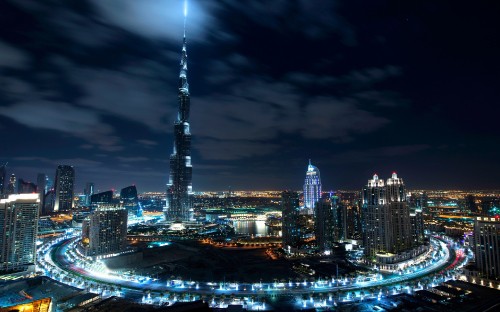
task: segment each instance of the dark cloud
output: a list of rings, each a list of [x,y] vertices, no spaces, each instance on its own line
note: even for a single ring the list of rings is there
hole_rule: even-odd
[[[457,167],[462,166],[468,177],[459,181],[478,181],[479,185],[491,187],[496,179],[490,177],[482,184],[473,169],[478,166],[498,177],[498,146],[490,144],[498,134],[494,115],[486,113],[498,99],[498,25],[491,12],[477,4],[465,7],[457,4],[453,13],[444,4],[427,1],[418,4],[375,1],[361,5],[358,1],[325,0],[213,1],[190,0],[187,26],[189,79],[192,97],[191,128],[193,141],[194,189],[249,188],[300,188],[308,158],[320,167],[325,185],[359,188],[374,170],[401,170],[419,184],[438,185],[456,177]],[[37,172],[54,172],[56,164],[65,163],[76,165],[78,185],[94,180],[102,190],[134,183],[144,190],[163,190],[168,176],[168,161],[172,148],[172,129],[177,109],[177,80],[183,24],[182,0],[83,0],[78,2],[11,0],[0,3],[0,123],[5,159],[19,176],[33,176]],[[464,23],[460,16],[468,12],[474,22]],[[430,171],[434,175],[434,184],[426,178]]]
[[[0,68],[4,67],[5,68],[24,69],[28,64],[29,60],[29,56],[23,51],[5,42],[0,41]]]

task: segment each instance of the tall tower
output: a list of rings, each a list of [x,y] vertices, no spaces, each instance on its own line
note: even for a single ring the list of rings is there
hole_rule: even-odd
[[[474,238],[475,256],[476,264],[482,277],[493,279],[500,277],[500,222],[498,218],[481,217],[477,217],[474,223]]]
[[[38,227],[39,209],[40,203],[38,194],[18,194],[14,195],[10,195],[5,199],[0,199],[0,272],[34,271],[36,260],[36,242]]]
[[[386,190],[384,180],[380,179],[377,174],[374,174],[373,179],[368,180],[367,185],[363,188],[362,197],[362,201],[363,234],[364,251],[366,256],[373,257],[380,252],[389,252],[392,245],[392,232],[390,226],[390,212],[386,200]]]
[[[178,89],[178,100],[179,108],[177,118],[174,124],[174,137],[173,152],[170,157],[170,168],[169,181],[167,185],[166,200],[166,205],[164,209],[165,220],[174,221],[187,221],[191,218],[192,210],[192,176],[191,153],[191,137],[189,120],[190,102],[189,85],[187,79],[187,74],[188,70],[187,65],[186,32],[186,22],[187,8],[185,1],[184,14],[185,18],[184,23],[184,32],[180,66],[179,82]]]
[[[293,191],[283,191],[281,196],[282,216],[282,245],[284,250],[289,253],[298,248],[301,240],[301,228],[299,222],[299,197],[297,193]]]
[[[406,193],[406,188],[402,178],[398,178],[397,173],[393,172],[391,178],[387,179],[386,183],[387,193],[387,200],[390,207],[391,221],[391,227],[393,232],[392,239],[393,246],[391,252],[396,253],[412,248],[412,229],[409,206],[407,202]]]
[[[304,184],[304,205],[307,210],[312,213],[314,210],[315,204],[320,200],[321,196],[321,185],[320,172],[318,168],[312,165],[309,159],[309,164],[307,169],[306,176]]]
[[[55,200],[53,212],[57,212],[61,210],[68,210],[72,209],[73,204],[74,186],[75,172],[73,166],[63,165],[59,165],[56,170],[55,185]]]

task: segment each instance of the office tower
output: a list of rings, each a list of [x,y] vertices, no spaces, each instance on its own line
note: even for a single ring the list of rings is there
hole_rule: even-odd
[[[142,210],[139,205],[137,189],[135,185],[132,185],[121,189],[120,196],[120,202],[127,210],[133,214],[138,217],[142,216]]]
[[[75,172],[73,166],[63,165],[59,165],[56,170],[55,185],[55,193],[54,212],[65,211],[72,209],[73,204],[74,186]]]
[[[40,203],[38,194],[18,194],[14,195],[10,195],[5,199],[0,199],[0,271],[4,273],[22,271],[34,271],[36,260],[36,240],[38,228],[39,208]]]
[[[86,206],[90,206],[91,204],[91,197],[94,193],[95,192],[94,189],[95,188],[94,183],[90,182],[87,182],[84,190],[85,200],[85,204]]]
[[[11,194],[15,194],[16,192],[16,188],[15,190],[16,184],[16,178],[15,174],[11,174],[8,185],[7,184],[7,189],[5,193],[5,194],[9,195]]]
[[[41,214],[44,215],[48,215],[54,212],[55,195],[55,191],[54,189],[50,189],[45,195],[43,203],[41,203],[42,208],[41,209]]]
[[[405,185],[402,179],[398,177],[396,172],[393,172],[391,178],[387,179],[386,184],[386,189],[387,201],[389,205],[390,216],[392,231],[392,245],[389,252],[396,253],[407,250],[413,247],[412,240],[412,229],[410,217],[410,210],[407,202],[406,189]]]
[[[301,229],[299,217],[300,217],[299,197],[298,193],[291,191],[284,191],[281,198],[282,216],[282,247],[286,252],[290,253],[294,249],[298,249],[301,239]]]
[[[6,181],[6,164],[0,166],[0,199],[4,193],[5,195]]]
[[[336,217],[337,209],[333,208],[334,202],[333,204],[330,198],[326,198],[318,201],[315,206],[315,237],[319,252],[322,253],[329,254],[333,247],[333,242],[338,241],[338,237],[334,237],[337,235],[338,236],[337,228],[335,227],[336,223],[337,215]]]
[[[48,190],[47,189],[47,182],[48,178],[46,174],[42,173],[38,173],[37,178],[37,191],[40,196],[41,209],[42,209],[44,201],[45,201],[45,196]]]
[[[91,195],[90,203],[93,207],[94,206],[101,204],[109,204],[113,203],[113,191],[111,190],[109,191],[102,192],[95,194]]]
[[[127,222],[128,214],[126,209],[122,207],[117,207],[103,206],[94,211],[83,221],[82,228],[82,245],[83,251],[86,256],[95,257],[99,258],[101,256],[120,253],[126,249],[127,245]]]
[[[476,265],[482,277],[489,279],[496,279],[500,277],[500,221],[498,218],[482,217],[477,217],[474,223],[474,233],[475,255]]]
[[[410,209],[410,219],[412,235],[412,246],[415,247],[422,245],[425,241],[424,226],[422,209],[418,207],[413,207],[411,208]]]
[[[346,226],[345,237],[346,239],[361,240],[362,238],[362,231],[361,216],[360,207],[356,204],[350,205],[344,204],[346,208]]]
[[[315,203],[320,200],[321,196],[321,182],[319,169],[311,164],[311,162],[309,159],[309,164],[307,169],[306,176],[303,189],[304,193],[304,207],[311,213],[314,211]]]
[[[24,179],[20,178],[18,181],[17,193],[22,194],[33,193],[37,193],[37,185],[33,183],[28,181],[24,181]]]
[[[180,69],[178,91],[178,100],[179,108],[177,118],[174,124],[174,141],[173,152],[170,157],[170,166],[169,181],[167,185],[166,198],[166,205],[164,209],[165,219],[173,221],[188,221],[191,217],[192,211],[192,175],[191,152],[191,137],[189,120],[190,104],[190,98],[189,87],[187,79],[187,62],[186,33],[184,28],[184,33]]]

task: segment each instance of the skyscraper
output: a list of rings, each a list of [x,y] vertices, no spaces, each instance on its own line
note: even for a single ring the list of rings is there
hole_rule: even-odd
[[[315,235],[316,241],[318,248],[321,253],[328,253],[332,251],[334,241],[338,241],[335,237],[336,228],[335,227],[336,215],[337,209],[334,209],[332,202],[330,198],[325,198],[317,202],[315,208]]]
[[[177,118],[174,124],[174,141],[173,152],[170,157],[170,168],[169,181],[167,185],[166,200],[166,205],[164,209],[165,219],[173,221],[187,221],[191,218],[192,210],[192,175],[191,152],[191,137],[189,120],[190,104],[190,98],[189,87],[187,79],[187,60],[186,33],[184,27],[184,31],[178,90],[178,100],[179,108]]]
[[[0,166],[0,198],[5,193],[6,175],[6,164]]]
[[[63,165],[59,165],[56,170],[55,183],[55,200],[53,212],[69,210],[72,208],[73,204],[74,186],[75,172],[73,166]]]
[[[406,189],[402,179],[394,172],[385,184],[376,174],[373,177],[363,189],[363,207],[362,211],[363,225],[363,239],[365,255],[369,257],[373,257],[378,253],[392,253],[396,254],[411,249],[415,244],[412,236],[417,234],[412,229],[412,220],[410,217],[410,211],[406,197]],[[417,226],[417,220],[413,221]]]
[[[0,199],[0,272],[34,271],[36,259],[36,240],[38,228],[39,207],[40,203],[38,194],[18,194],[12,195],[5,199]]]
[[[142,216],[142,210],[139,205],[137,189],[135,185],[132,185],[121,189],[120,196],[120,202],[129,212],[138,217]]]
[[[300,217],[299,208],[299,197],[297,193],[292,191],[284,191],[281,198],[282,202],[281,204],[282,208],[282,246],[285,251],[290,253],[294,249],[298,248],[300,243],[301,237],[301,228],[299,222],[299,215]]]
[[[392,238],[392,243],[391,252],[396,253],[407,250],[413,247],[412,240],[412,229],[410,215],[410,211],[406,196],[406,188],[402,178],[398,178],[397,173],[393,171],[391,178],[387,179],[386,184],[389,208],[391,216]]]
[[[500,277],[500,221],[498,218],[482,217],[477,217],[474,223],[474,233],[475,255],[476,265],[483,278],[494,279]]]
[[[41,207],[43,207],[43,204],[45,200],[45,196],[48,190],[47,187],[48,178],[46,174],[42,173],[38,173],[37,178],[37,191],[40,195],[40,199]]]
[[[308,213],[313,213],[316,202],[320,201],[321,195],[321,182],[319,169],[311,164],[311,162],[309,159],[309,164],[307,169],[306,176],[304,184],[304,205],[307,210],[308,208]]]
[[[386,190],[384,181],[375,174],[372,179],[368,180],[367,185],[363,188],[362,197],[363,240],[364,250],[365,255],[369,257],[373,257],[380,252],[389,252],[390,248],[392,244],[391,239],[392,232],[390,226],[390,217],[389,208],[386,201]]]
[[[16,192],[16,177],[14,173],[12,173],[10,177],[9,182],[7,186],[7,190],[6,190],[5,194],[9,195],[11,194],[15,194]]]
[[[95,192],[94,187],[95,189],[94,183],[90,182],[87,182],[84,190],[85,200],[85,204],[86,206],[90,206],[91,202],[91,197],[94,193]]]
[[[115,254],[124,251],[127,246],[127,222],[128,214],[126,209],[122,207],[114,207],[105,206],[101,207],[98,207],[88,218],[83,221],[82,228],[82,245],[85,256],[98,257],[104,255]]]

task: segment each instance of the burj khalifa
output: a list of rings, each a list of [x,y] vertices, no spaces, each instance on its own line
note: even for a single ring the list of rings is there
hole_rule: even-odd
[[[187,79],[187,74],[188,70],[187,65],[186,32],[186,26],[184,20],[184,32],[180,68],[178,91],[178,113],[176,121],[174,123],[174,138],[173,151],[170,157],[170,171],[166,194],[166,205],[164,209],[165,220],[174,222],[183,221],[189,221],[192,217],[192,175],[191,152],[191,137],[189,120],[190,106],[190,102],[189,85]],[[186,20],[187,8],[185,2],[184,14]]]

